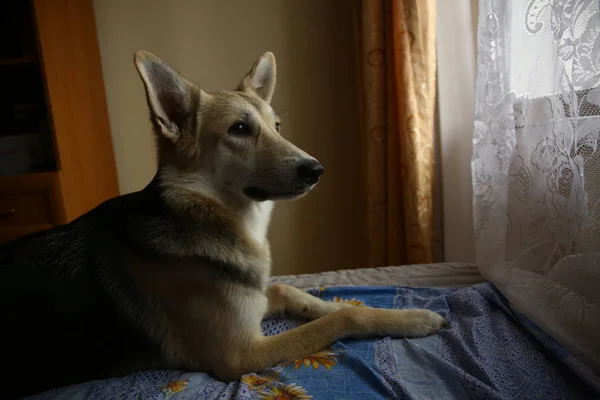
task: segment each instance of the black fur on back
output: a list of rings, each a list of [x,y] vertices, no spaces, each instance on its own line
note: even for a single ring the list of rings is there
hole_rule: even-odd
[[[203,226],[195,226],[188,221],[172,214],[161,201],[155,180],[142,191],[109,200],[71,223],[25,237],[0,246],[0,304],[2,360],[4,364],[3,383],[0,387],[0,399],[19,397],[70,384],[108,377],[116,368],[132,364],[159,368],[158,344],[151,341],[135,317],[144,312],[144,301],[135,292],[133,283],[125,274],[120,252],[124,248],[152,257],[171,257],[149,244],[151,239],[175,237],[181,241],[192,240],[199,230],[210,234],[221,228],[205,222]],[[216,277],[255,287],[261,286],[260,278],[219,260],[206,260],[214,268]],[[235,245],[236,237],[230,237],[231,245]]]

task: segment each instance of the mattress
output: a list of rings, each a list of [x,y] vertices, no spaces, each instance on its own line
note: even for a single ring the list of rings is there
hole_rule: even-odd
[[[272,277],[272,283],[285,283],[300,288],[344,286],[401,286],[422,287],[455,288],[471,286],[486,280],[480,273],[476,265],[465,263],[436,263],[434,264],[417,264],[411,265],[331,271],[313,274],[288,275]]]
[[[265,370],[245,375],[237,382],[221,382],[204,373],[172,370],[156,370],[142,371],[123,377],[87,382],[33,396],[34,400],[193,400],[257,400],[296,399],[330,400],[367,399],[466,399],[507,400],[518,399],[571,400],[598,399],[600,395],[569,367],[570,355],[541,330],[511,309],[508,301],[488,282],[464,288],[413,288],[405,286],[360,286],[314,287],[306,291],[325,301],[342,301],[357,307],[367,306],[390,309],[429,309],[443,315],[450,324],[435,335],[419,338],[369,338],[361,340],[342,340],[321,351],[279,364]],[[306,322],[286,317],[277,317],[264,320],[261,328],[266,336],[282,333]]]

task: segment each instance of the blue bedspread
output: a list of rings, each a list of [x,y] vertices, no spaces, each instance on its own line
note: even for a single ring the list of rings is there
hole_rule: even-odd
[[[344,340],[319,353],[283,364],[257,374],[247,375],[239,382],[225,384],[202,373],[184,373],[176,371],[153,371],[141,372],[124,378],[90,382],[38,395],[35,399],[295,399],[467,399],[577,399],[600,398],[582,379],[566,366],[571,357],[535,326],[512,311],[502,296],[487,282],[471,288],[452,289],[392,287],[315,288],[309,292],[329,301],[348,301],[357,306],[365,305],[386,308],[426,308],[444,315],[452,325],[436,335],[417,339],[396,339],[384,338],[358,341]],[[263,329],[268,335],[287,330],[302,322],[287,319],[264,320]]]

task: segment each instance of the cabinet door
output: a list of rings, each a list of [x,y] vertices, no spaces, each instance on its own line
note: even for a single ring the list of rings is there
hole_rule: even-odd
[[[93,208],[105,200],[118,195],[118,184],[107,110],[93,6],[92,0],[33,0],[39,47],[46,88],[46,94],[50,111],[62,203],[64,208],[64,222],[70,221]]]

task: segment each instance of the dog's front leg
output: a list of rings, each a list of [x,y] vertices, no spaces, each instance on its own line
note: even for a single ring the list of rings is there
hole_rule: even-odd
[[[268,299],[268,308],[267,315],[286,314],[292,316],[313,320],[324,316],[335,311],[352,306],[346,303],[332,302],[326,302],[299,289],[285,284],[277,284],[268,287],[266,292]]]
[[[417,337],[429,335],[436,332],[446,324],[444,318],[434,312],[422,309],[400,310],[378,309],[366,307],[349,307],[328,314],[322,317],[280,334],[266,337],[257,333],[243,342],[229,342],[237,344],[228,350],[225,364],[220,364],[215,373],[219,379],[226,380],[238,379],[241,375],[252,372],[257,372],[282,362],[296,359],[320,351],[331,345],[336,341],[344,338],[389,337]]]

